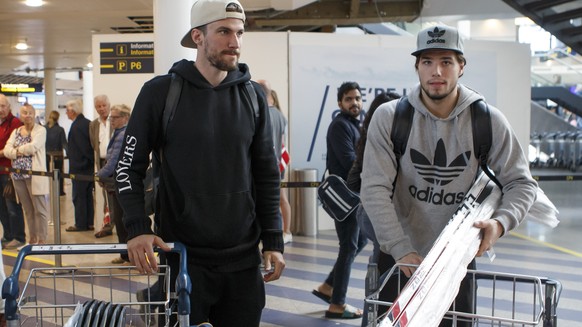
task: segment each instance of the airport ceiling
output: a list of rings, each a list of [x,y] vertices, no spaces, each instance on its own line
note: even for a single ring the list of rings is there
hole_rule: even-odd
[[[451,20],[498,18],[514,18],[522,14],[528,16],[577,52],[582,54],[582,0],[367,0],[240,0],[247,13],[247,31],[288,31],[333,32],[337,26],[360,26],[364,24],[385,22],[398,23],[420,21],[436,17],[447,17]],[[154,0],[43,0],[44,7],[29,7],[24,4],[25,0],[0,0],[0,75],[28,72],[32,74],[53,68],[59,71],[80,71],[90,60],[93,34],[135,33],[153,33],[153,14]],[[26,41],[30,47],[26,50],[17,50],[14,46],[21,41]],[[182,0],[157,0],[159,4],[165,1],[186,1]]]
[[[0,70],[0,74],[42,71],[46,69],[56,69],[57,71],[80,70],[90,61],[91,47],[91,35],[96,34],[135,33],[153,33],[153,0],[43,0],[44,7],[29,7],[24,4],[24,0],[0,0]],[[338,25],[356,25],[364,23],[395,22],[410,22],[419,17],[423,0],[241,0],[247,14],[247,30],[257,31],[303,31],[330,32]],[[30,47],[26,50],[17,50],[14,45],[24,40]]]
[[[537,25],[541,26],[565,44],[570,47],[578,54],[582,54],[582,0],[502,0],[517,11],[533,20]]]

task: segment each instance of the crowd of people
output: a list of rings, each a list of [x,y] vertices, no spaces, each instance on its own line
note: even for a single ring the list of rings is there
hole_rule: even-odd
[[[95,108],[101,118],[106,119],[101,132],[96,131],[97,141],[90,142],[90,124],[83,114],[83,106],[81,101],[76,99],[68,101],[66,105],[66,115],[72,122],[68,136],[59,123],[60,115],[58,111],[48,112],[46,125],[42,126],[36,116],[36,109],[26,102],[19,108],[16,117],[13,113],[11,104],[5,95],[0,94],[0,167],[20,169],[20,172],[3,169],[0,173],[0,186],[3,191],[0,195],[0,217],[3,229],[2,248],[9,249],[18,249],[27,244],[44,244],[48,242],[48,227],[54,223],[49,208],[50,178],[36,174],[29,174],[21,171],[47,172],[57,168],[63,173],[83,175],[90,178],[95,175],[106,181],[112,181],[121,141],[117,143],[112,142],[127,124],[131,110],[125,105],[118,105],[116,114],[110,115],[110,104],[106,95],[95,96]],[[68,232],[94,230],[94,182],[89,180],[78,180],[73,177],[71,197],[74,205],[75,224],[64,229]],[[126,242],[121,223],[122,213],[117,205],[118,231],[119,242]],[[114,183],[101,183],[105,195],[110,195]],[[109,219],[109,203],[116,204],[105,196],[105,218]],[[63,177],[59,181],[59,196],[66,196]],[[102,161],[96,166],[94,159],[101,150],[106,151]],[[108,231],[105,236],[111,235],[111,225],[108,220],[103,223],[103,230]],[[66,157],[69,161],[68,171],[63,170]],[[114,263],[127,262],[117,259]],[[102,237],[97,233],[94,237]],[[110,151],[113,147],[117,152]]]
[[[103,189],[104,205],[97,238],[111,235],[115,227],[119,242],[128,244],[128,253],[112,261],[116,264],[130,262],[140,273],[151,274],[159,267],[153,247],[169,250],[167,242],[183,242],[188,252],[188,274],[198,282],[192,284],[190,324],[196,325],[209,321],[215,326],[258,326],[265,303],[265,283],[280,279],[285,267],[284,244],[292,241],[289,203],[280,183],[285,174],[285,133],[287,121],[280,111],[276,95],[266,80],[252,82],[248,65],[238,62],[246,17],[238,0],[197,0],[191,7],[191,25],[180,43],[185,47],[197,49],[195,61],[177,61],[166,75],[156,77],[143,85],[133,111],[126,105],[111,106],[106,95],[95,96],[94,105],[98,116],[93,122],[84,117],[80,100],[66,102],[66,115],[72,122],[67,139],[58,124],[58,114],[51,113],[46,128],[36,123],[34,107],[25,103],[15,118],[6,97],[0,94],[0,166],[47,171],[47,154],[67,153],[70,173],[95,176]],[[415,196],[411,189],[437,188],[447,194],[464,194],[471,186],[480,168],[473,151],[470,105],[484,97],[459,83],[467,64],[462,39],[456,29],[441,25],[419,31],[414,66],[420,82],[406,97],[414,111],[405,152],[397,154],[390,135],[399,94],[382,94],[376,99],[363,124],[360,120],[363,104],[361,88],[357,82],[344,82],[337,90],[338,115],[334,117],[327,131],[327,171],[349,181],[350,186],[361,194],[362,206],[343,221],[334,221],[339,244],[338,257],[326,279],[312,293],[329,305],[324,317],[332,319],[361,319],[364,311],[345,303],[352,263],[370,239],[375,244],[372,259],[384,273],[397,263],[419,265],[457,207],[458,203],[430,203]],[[482,230],[482,240],[477,255],[482,255],[501,237],[520,223],[535,199],[536,184],[529,172],[528,161],[508,123],[499,110],[489,105],[494,138],[487,163],[503,187],[503,202],[491,219],[473,225]],[[0,217],[4,229],[3,248],[47,243],[48,207],[48,180],[36,176],[0,171],[0,188],[12,183],[16,198],[4,192],[0,207]],[[72,179],[72,189],[75,223],[64,230],[71,232],[95,231],[94,181]],[[153,154],[159,156],[157,194],[154,223],[145,211],[144,179]],[[475,308],[470,286],[461,285],[458,310],[470,312]],[[176,273],[179,259],[169,253],[162,258]],[[444,182],[449,162],[454,157],[455,180]],[[394,284],[380,298],[392,302],[399,290]],[[416,268],[405,266],[402,278],[409,278]],[[123,168],[124,179],[116,179],[116,170]],[[54,167],[62,167],[62,161],[53,160]],[[24,216],[28,226],[28,240],[24,228]],[[179,93],[171,92],[178,81]],[[174,108],[166,106],[173,100]]]

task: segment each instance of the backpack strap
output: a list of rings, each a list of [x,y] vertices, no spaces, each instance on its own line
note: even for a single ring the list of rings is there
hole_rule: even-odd
[[[399,167],[399,162],[406,149],[407,144],[411,129],[414,112],[414,108],[410,104],[406,96],[402,96],[398,102],[394,114],[391,133],[391,137],[394,147],[394,151]]]
[[[398,101],[394,114],[391,133],[391,138],[394,149],[393,149],[396,159],[397,164],[396,169],[396,175],[393,182],[393,188],[395,188],[400,166],[400,160],[405,151],[410,133],[414,114],[414,109],[410,104],[406,96],[402,96]]]
[[[173,119],[180,97],[182,89],[183,83],[183,78],[179,75],[175,73],[172,73],[171,81],[163,113],[163,126],[162,124],[163,132],[163,140],[164,142],[167,134],[167,129],[169,122]]]
[[[503,188],[501,184],[487,165],[488,154],[492,144],[492,126],[490,112],[487,103],[481,99],[471,103],[471,116],[473,140],[473,147],[476,159],[477,159],[481,168],[486,175],[502,190]]]
[[[175,73],[172,73],[171,80],[168,93],[166,99],[165,106],[163,110],[162,123],[162,139],[159,141],[157,155],[155,150],[154,153],[154,161],[153,163],[156,170],[154,173],[159,173],[158,172],[159,167],[155,166],[160,164],[163,159],[163,145],[164,145],[167,133],[167,130],[169,123],[173,118],[175,114],[176,110],[181,94],[183,83],[183,78],[179,75]],[[159,176],[158,174],[155,176]]]
[[[250,80],[244,83],[244,87],[241,86],[243,96],[242,97],[245,102],[246,105],[252,107],[254,113],[255,121],[255,125],[259,124],[258,123],[259,117],[259,108],[257,95],[255,90]],[[239,84],[239,86],[241,85],[243,84]]]

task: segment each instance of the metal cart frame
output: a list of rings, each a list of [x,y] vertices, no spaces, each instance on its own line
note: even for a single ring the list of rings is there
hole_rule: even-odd
[[[163,301],[151,301],[139,302],[134,294],[138,286],[145,284],[149,287],[153,283],[162,275],[167,275],[165,289],[169,289],[170,280],[169,275],[171,269],[167,266],[160,266],[160,273],[152,275],[142,275],[132,266],[75,267],[37,268],[32,269],[21,293],[19,287],[19,277],[25,257],[31,255],[66,255],[127,253],[127,244],[83,244],[61,245],[28,245],[20,250],[16,259],[11,275],[7,277],[2,287],[2,296],[5,300],[5,315],[8,327],[14,327],[21,326],[21,309],[33,313],[36,318],[33,326],[43,326],[43,318],[53,319],[53,323],[45,322],[47,326],[64,325],[66,316],[70,317],[76,306],[79,299],[96,300],[96,287],[109,288],[109,304],[125,306],[128,315],[137,316],[132,308],[139,306],[160,306],[164,308],[159,316],[165,316],[167,326],[170,315],[177,314],[179,327],[189,326],[191,282],[187,273],[186,254],[186,248],[180,243],[169,243],[171,251],[180,254],[180,261],[177,278],[175,284],[175,291],[171,297],[168,291]],[[54,289],[53,303],[41,303],[36,296],[37,288],[50,287]],[[127,291],[120,291],[127,294],[114,296],[113,283],[129,284]],[[70,295],[74,299],[73,303],[65,303],[62,295],[57,297],[57,290],[65,292],[69,290]],[[150,313],[146,312],[142,317],[147,327]],[[176,305],[169,305],[171,298],[178,300]],[[204,324],[199,327],[211,325]]]
[[[557,307],[562,288],[561,282],[544,277],[476,270],[467,270],[467,277],[475,286],[475,298],[482,297],[481,301],[477,301],[475,313],[468,313],[453,311],[448,311],[445,315],[444,319],[452,320],[452,325],[456,326],[458,322],[471,322],[471,326],[506,326],[519,327],[532,326],[557,327]],[[401,290],[405,279],[401,278],[400,267],[412,265],[397,264],[386,274],[380,278],[382,282],[380,286],[374,285],[369,285],[371,290],[365,300],[365,305],[368,313],[367,320],[367,327],[378,327],[385,315],[378,315],[378,306],[385,306],[390,307],[392,302],[378,301],[379,294],[388,282],[389,277],[397,278]],[[479,294],[479,290],[487,294]]]

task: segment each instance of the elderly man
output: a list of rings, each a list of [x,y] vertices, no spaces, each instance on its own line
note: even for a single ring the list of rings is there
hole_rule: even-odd
[[[71,100],[66,103],[66,112],[67,116],[72,122],[68,136],[68,142],[69,172],[73,174],[94,176],[94,158],[89,135],[89,121],[82,113],[83,108],[81,100]],[[94,229],[94,209],[93,196],[94,182],[72,179],[72,188],[75,217],[75,224],[66,229],[67,232],[85,231]]]
[[[110,123],[108,118],[110,113],[110,101],[106,95],[98,95],[94,97],[94,106],[99,116],[90,122],[89,129],[90,139],[94,154],[95,170],[98,171],[105,165],[106,160],[107,148],[113,131],[110,126]],[[99,238],[112,235],[113,226],[111,223],[107,200],[106,190],[102,189],[102,193],[104,201],[103,211],[104,213],[103,224],[102,229],[95,233],[95,237]]]

